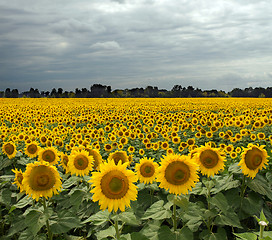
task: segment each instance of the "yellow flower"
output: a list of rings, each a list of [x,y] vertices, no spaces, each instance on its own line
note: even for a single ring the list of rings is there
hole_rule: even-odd
[[[206,143],[205,146],[200,147],[197,149],[197,153],[195,154],[194,158],[197,162],[199,165],[201,173],[208,176],[208,177],[213,176],[213,175],[218,173],[220,170],[224,169],[224,164],[225,158],[223,154],[218,148],[214,148],[210,146]]]
[[[243,174],[248,176],[252,178],[252,179],[255,177],[259,170],[260,170],[267,167],[264,165],[268,164],[268,158],[267,151],[263,148],[266,146],[262,145],[261,146],[257,145],[249,144],[247,148],[244,149],[241,155],[241,160],[238,165],[241,167]]]
[[[95,149],[91,149],[87,147],[84,150],[88,152],[90,156],[92,156],[94,160],[93,166],[94,164],[94,170],[99,170],[100,166],[100,165],[103,161],[102,157],[99,151],[100,150]]]
[[[68,166],[69,158],[67,154],[63,153],[61,153],[61,161],[60,162],[63,168],[66,172],[66,173],[70,171],[68,171]]]
[[[177,195],[182,194],[187,194],[195,185],[197,181],[198,183],[199,178],[197,173],[198,165],[187,156],[183,155],[174,154],[170,154],[164,157],[161,161],[161,165],[158,169],[157,180],[160,184],[159,187],[169,190],[169,192]]]
[[[2,147],[2,150],[8,157],[10,159],[14,158],[16,154],[17,153],[15,144],[12,142],[5,142]]]
[[[58,151],[53,147],[48,147],[41,149],[38,153],[38,160],[42,162],[43,161],[47,162],[51,165],[54,165],[58,163],[59,159],[58,155]]]
[[[146,184],[151,183],[154,181],[155,181],[157,170],[159,166],[154,160],[153,158],[149,158],[145,157],[141,159],[140,158],[140,163],[136,163],[135,168],[139,181],[144,183]]]
[[[32,142],[26,145],[25,150],[25,154],[29,156],[31,158],[33,158],[37,156],[40,148],[38,145],[38,143],[34,141],[35,142]]]
[[[35,163],[31,163],[27,164],[25,172],[23,174],[23,178],[22,183],[23,187],[26,192],[26,194],[30,196],[37,201],[38,201],[40,197],[46,197],[44,198],[52,197],[54,193],[55,194],[59,194],[58,193],[61,189],[61,179],[59,173],[56,168],[55,166],[49,165],[49,163],[45,162],[33,162]]]
[[[129,162],[129,158],[126,152],[124,151],[116,151],[112,153],[111,153],[108,158],[108,161],[114,160],[115,164],[116,164],[116,166],[121,159],[121,163],[124,163]]]
[[[139,149],[139,153],[142,157],[145,153],[146,152],[142,149]]]
[[[16,167],[14,171],[14,169],[11,170],[15,173],[15,177],[13,185],[14,184],[16,184],[20,191],[21,192],[25,191],[24,190],[23,183],[22,185],[23,178],[23,174],[22,170],[17,170]]]
[[[88,152],[84,150],[79,150],[77,151],[73,151],[69,157],[68,166],[68,171],[72,173],[70,174],[76,174],[76,176],[80,175],[81,176],[88,175],[91,170],[92,172],[93,166],[93,164],[94,160],[92,156],[90,156]]]
[[[117,166],[114,161],[110,159],[110,161],[103,163],[100,168],[100,172],[93,172],[90,182],[93,183],[94,188],[90,191],[93,193],[93,202],[99,201],[100,209],[104,210],[108,208],[110,213],[113,209],[116,213],[118,209],[125,212],[125,207],[130,207],[130,201],[134,201],[137,200],[137,186],[132,183],[137,181],[137,177],[133,171],[126,169],[128,163],[122,164],[120,160]]]

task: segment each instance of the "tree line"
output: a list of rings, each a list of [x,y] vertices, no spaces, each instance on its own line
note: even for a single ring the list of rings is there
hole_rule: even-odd
[[[111,86],[104,85],[100,84],[93,84],[90,89],[84,88],[81,89],[77,88],[73,91],[65,91],[61,88],[54,88],[50,91],[40,91],[31,87],[29,91],[19,93],[18,89],[12,89],[8,88],[4,91],[0,91],[0,98],[18,98],[22,97],[35,98],[107,98],[111,97],[116,98],[129,97],[133,98],[134,97],[145,98],[143,97],[152,98],[160,97],[163,98],[177,98],[200,97],[265,97],[272,98],[272,87],[263,88],[259,87],[254,88],[250,87],[243,89],[235,88],[229,92],[227,92],[220,90],[202,90],[198,88],[194,88],[193,86],[183,87],[180,85],[174,85],[171,90],[162,89],[158,89],[158,87],[148,86],[144,88],[120,89],[112,90]]]

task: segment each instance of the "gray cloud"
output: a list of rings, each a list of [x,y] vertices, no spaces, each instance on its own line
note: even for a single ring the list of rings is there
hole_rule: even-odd
[[[270,43],[272,36],[272,22],[271,16],[272,6],[269,1],[226,1],[198,0],[194,1],[182,0],[165,1],[129,0],[124,1],[112,0],[91,1],[83,0],[79,2],[62,0],[54,1],[45,0],[41,1],[26,0],[23,4],[18,0],[0,2],[0,66],[0,90],[10,87],[17,88],[21,91],[34,87],[44,90],[60,87],[69,90],[73,90],[77,87],[88,87],[95,82],[110,85],[114,88],[144,87],[150,85],[171,89],[174,84],[190,85],[204,89],[220,89],[228,91],[235,87],[245,88],[251,84],[255,86],[271,86],[271,57],[272,47]]]

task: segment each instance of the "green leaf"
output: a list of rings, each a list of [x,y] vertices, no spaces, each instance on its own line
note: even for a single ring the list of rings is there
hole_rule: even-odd
[[[238,174],[242,173],[240,166],[238,166],[238,163],[233,163],[235,164],[231,164],[228,169],[229,172],[232,173]]]
[[[139,232],[133,232],[131,235],[131,240],[149,240],[149,238],[148,238],[141,233]]]
[[[9,189],[5,188],[7,189],[2,189],[0,193],[0,203],[2,203],[7,206],[10,206],[11,200],[11,195],[12,193]]]
[[[204,240],[227,240],[227,236],[225,231],[226,230],[222,228],[218,228],[217,232],[215,233],[206,232],[208,233],[204,236],[203,237]]]
[[[234,235],[240,239],[245,240],[257,240],[257,235],[253,233],[233,233]]]
[[[26,196],[23,198],[18,202],[14,205],[13,206],[20,209],[25,207],[30,204],[32,204],[32,200],[33,199],[29,198],[29,196]]]
[[[39,231],[46,223],[46,222],[50,216],[50,214],[45,214],[42,212],[35,210],[31,210],[26,216],[25,220],[28,227],[33,235],[36,236]]]
[[[263,195],[267,196],[271,201],[272,199],[272,192],[270,187],[269,184],[266,179],[259,174],[257,174],[255,178],[252,180],[248,181],[247,186],[252,190],[262,195]]]
[[[179,238],[183,240],[192,240],[193,238],[193,232],[186,226],[185,226],[180,230],[179,234]]]
[[[270,185],[272,185],[272,173],[271,172],[267,172],[266,175],[266,177]]]
[[[165,225],[161,226],[161,227],[158,232],[158,239],[161,240],[176,240],[176,235],[175,233],[171,231],[169,227]]]
[[[150,239],[157,239],[158,229],[159,231],[160,226],[162,221],[155,220],[151,220],[149,221],[148,221],[146,225],[145,224],[143,228],[142,228],[140,232],[145,236]]]
[[[220,215],[217,217],[216,216],[216,220],[215,220],[217,224],[219,224],[231,226],[239,228],[242,228],[238,215],[234,212],[228,211],[227,213]]]
[[[71,176],[71,177],[64,181],[64,183],[62,185],[63,189],[66,189],[72,186],[73,185],[77,184],[81,179],[79,177],[75,176]]]
[[[99,211],[95,214],[91,216],[87,219],[82,222],[82,224],[86,224],[87,223],[92,222],[92,224],[97,225],[95,226],[101,225],[106,222],[109,221],[109,217],[110,213],[109,214],[108,210],[103,210],[105,211]]]
[[[244,198],[242,204],[242,208],[243,212],[248,214],[249,215],[244,217],[246,217],[259,214],[260,211],[262,207],[263,203],[263,201],[261,195],[254,192],[250,192],[247,197]]]
[[[1,163],[0,161],[0,170],[1,170],[11,165],[12,164],[12,160],[11,160],[7,158],[2,158],[1,160],[0,158]]]
[[[26,225],[25,218],[22,216],[18,216],[16,220],[13,223],[12,221],[12,226],[10,228],[8,233],[8,237],[14,236],[13,235],[18,233],[25,229],[27,227]]]
[[[120,220],[128,225],[134,226],[138,226],[141,222],[138,220],[133,212],[123,212],[119,214],[118,213],[117,219],[119,219]]]
[[[82,190],[75,190],[70,196],[70,201],[73,206],[75,206],[79,207],[83,200],[85,195],[86,195],[86,192]]]
[[[170,218],[172,216],[172,212],[168,209],[163,208],[164,202],[163,200],[159,200],[148,208],[144,215],[142,219],[150,219],[148,218],[159,220]]]
[[[51,229],[53,234],[58,234],[65,233],[74,228],[77,228],[81,226],[80,220],[79,219],[76,215],[70,212],[65,211],[61,211],[63,212],[57,213],[57,218],[55,219],[54,220],[53,224],[51,224]]]
[[[114,226],[111,226],[107,229],[99,231],[96,235],[98,239],[101,239],[111,237],[115,237],[116,232]]]
[[[211,198],[210,203],[215,206],[219,208],[223,213],[226,213],[228,210],[228,202],[226,198],[223,193],[219,192],[221,193],[218,193],[214,196]]]

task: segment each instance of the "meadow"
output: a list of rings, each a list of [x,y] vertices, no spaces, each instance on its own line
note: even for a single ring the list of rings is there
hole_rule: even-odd
[[[271,154],[272,146],[272,99],[264,98],[178,98],[171,99],[153,98],[95,98],[69,99],[47,98],[33,99],[29,98],[13,99],[0,98],[0,239],[33,239],[37,240],[50,239],[77,239],[158,240],[183,240],[202,239],[206,240],[243,239],[272,239],[272,190]]]

